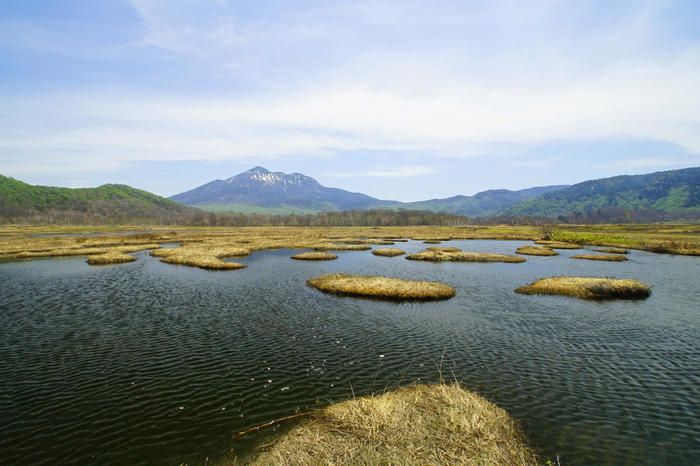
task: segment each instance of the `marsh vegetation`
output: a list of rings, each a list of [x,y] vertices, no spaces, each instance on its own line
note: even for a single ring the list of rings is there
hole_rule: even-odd
[[[406,252],[401,249],[397,248],[382,248],[378,249],[374,249],[372,252],[373,255],[380,256],[389,257],[393,257],[401,255],[404,255],[405,253]]]
[[[628,261],[627,257],[622,255],[612,254],[583,254],[579,255],[574,255],[570,257],[574,259],[592,260],[599,261],[619,262]]]
[[[527,246],[522,246],[517,249],[516,253],[520,254],[538,256],[555,256],[560,254],[548,247],[537,246],[529,245],[525,245]]]
[[[405,280],[378,276],[369,276],[338,273],[332,273],[313,278],[307,281],[308,285],[324,292],[344,296],[352,296],[393,300],[405,300],[424,301],[448,299],[455,296],[455,289],[448,285],[435,282]]]
[[[525,259],[516,256],[500,254],[453,251],[428,250],[415,254],[407,255],[405,259],[419,261],[442,262],[497,262],[518,263],[525,262]]]
[[[651,290],[647,285],[639,281],[631,279],[598,278],[584,277],[553,277],[539,280],[529,285],[518,288],[514,291],[523,294],[560,295],[588,299],[644,299],[651,295]]]
[[[355,398],[314,411],[308,419],[303,421],[268,447],[255,459],[254,464],[306,465],[315,464],[538,464],[538,459],[528,446],[517,424],[506,412],[475,393],[468,391],[455,384],[420,385],[404,387],[379,395]]]
[[[316,251],[318,252],[310,252],[302,253],[291,256],[292,259],[299,260],[321,261],[326,260],[333,260],[338,258],[338,256],[334,254],[326,252],[322,252]]]

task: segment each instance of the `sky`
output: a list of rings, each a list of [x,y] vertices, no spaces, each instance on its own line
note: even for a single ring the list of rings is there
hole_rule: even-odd
[[[324,184],[387,199],[410,201],[472,194],[492,188],[519,189],[627,174],[639,174],[700,165],[700,1],[685,1],[497,1],[407,1],[61,0],[3,0],[0,4],[0,173],[33,184],[80,187],[122,182],[167,197],[260,165],[274,171],[301,172]]]

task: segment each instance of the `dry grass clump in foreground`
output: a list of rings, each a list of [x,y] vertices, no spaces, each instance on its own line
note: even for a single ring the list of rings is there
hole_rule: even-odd
[[[119,251],[110,251],[103,254],[88,256],[87,263],[91,265],[106,265],[119,264],[123,263],[136,261],[136,258],[132,256]]]
[[[313,278],[307,281],[307,285],[311,286],[324,292],[345,296],[353,296],[394,300],[410,300],[423,301],[448,299],[456,295],[454,288],[448,285],[436,282],[414,281],[378,276],[368,276],[332,273]]]
[[[560,254],[553,250],[548,247],[535,246],[529,245],[519,247],[516,251],[516,253],[521,254],[527,255],[542,256],[555,256]]]
[[[301,465],[314,464],[537,464],[537,457],[527,445],[518,425],[505,411],[472,392],[467,391],[456,384],[419,385],[400,388],[377,396],[357,398],[329,406],[313,413],[311,418],[302,422],[270,445],[254,460],[253,464]]]
[[[636,280],[626,279],[575,277],[553,277],[539,280],[527,286],[521,287],[515,290],[517,293],[528,294],[560,295],[588,299],[644,299],[650,295],[651,291],[647,285]]]
[[[594,249],[595,252],[605,253],[614,254],[628,254],[628,250],[623,248],[603,248],[599,249]]]
[[[372,251],[372,254],[378,256],[392,257],[402,255],[406,252],[402,250],[397,248],[385,248],[383,249],[376,249]]]
[[[291,256],[292,259],[301,260],[319,261],[324,260],[333,260],[339,257],[337,255],[325,252],[306,252]]]
[[[621,255],[609,254],[604,255],[600,254],[585,254],[581,255],[570,256],[571,258],[576,259],[595,260],[602,261],[611,261],[615,262],[628,261],[627,257]]]
[[[552,249],[582,249],[582,245],[577,244],[557,241],[543,240],[538,240],[534,243],[545,246]]]
[[[406,255],[406,259],[413,260],[439,262],[497,262],[518,263],[525,262],[525,259],[516,256],[488,253],[458,252],[452,252],[436,251],[425,251],[415,254]]]

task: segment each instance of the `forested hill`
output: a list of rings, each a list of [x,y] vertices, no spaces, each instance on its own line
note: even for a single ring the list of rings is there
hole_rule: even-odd
[[[31,185],[18,180],[0,175],[0,217],[18,219],[42,219],[50,223],[63,219],[67,221],[83,221],[107,219],[118,221],[129,219],[171,217],[175,218],[186,215],[191,215],[199,210],[184,206],[168,199],[126,185],[116,184],[108,184],[95,188],[68,188]]]
[[[505,215],[534,216],[553,216],[577,213],[585,213],[607,208],[614,207],[634,210],[653,209],[665,212],[691,211],[700,213],[700,166],[686,169],[658,172],[644,175],[620,176],[582,182],[561,190],[544,194],[506,208],[501,214]]]

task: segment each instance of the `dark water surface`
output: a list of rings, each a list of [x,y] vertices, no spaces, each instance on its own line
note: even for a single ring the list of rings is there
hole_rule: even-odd
[[[700,457],[700,291],[700,259],[630,251],[628,263],[608,263],[569,259],[579,251],[561,251],[560,257],[528,257],[523,264],[429,263],[373,256],[368,252],[339,252],[340,259],[328,262],[293,262],[290,250],[258,252],[243,260],[249,267],[238,271],[215,272],[164,264],[142,252],[135,263],[93,268],[80,258],[0,263],[0,461],[4,464],[161,464],[198,463],[245,455],[275,432],[269,429],[233,440],[232,434],[315,405],[390,388],[414,381],[439,381],[438,365],[444,349],[443,375],[489,398],[519,420],[532,444],[548,459],[558,455],[567,463],[696,464]],[[330,296],[304,286],[307,279],[327,272],[346,272],[445,282],[457,288],[457,296],[449,301],[401,304]],[[512,290],[542,277],[559,275],[604,276],[639,279],[652,286],[653,295],[645,301],[590,302],[562,297],[522,296]],[[472,251],[512,253],[523,241],[453,241],[444,244]],[[411,253],[427,245],[413,242],[396,244]]]

